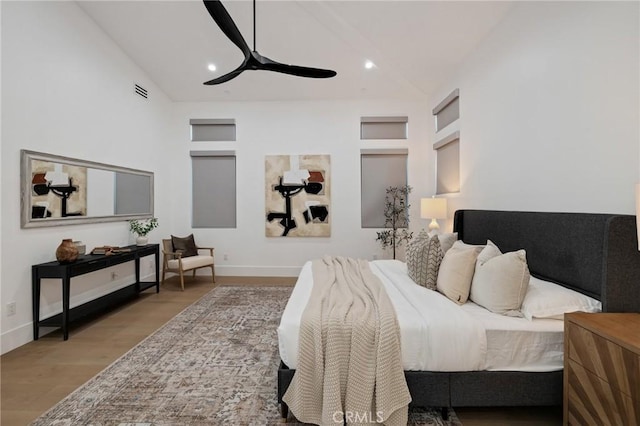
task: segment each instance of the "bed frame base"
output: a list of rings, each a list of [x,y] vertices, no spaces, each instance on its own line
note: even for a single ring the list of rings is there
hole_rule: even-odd
[[[410,406],[421,407],[436,407],[442,409],[443,419],[447,415],[449,407],[484,407],[507,406],[555,406],[562,405],[563,391],[563,371],[549,372],[484,371],[464,372],[447,372],[405,371],[405,376],[412,399]],[[289,368],[281,361],[278,372],[278,401],[282,418],[287,418],[289,409],[282,399],[296,371]]]

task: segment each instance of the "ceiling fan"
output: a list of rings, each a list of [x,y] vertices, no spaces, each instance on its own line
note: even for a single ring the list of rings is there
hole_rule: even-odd
[[[253,38],[254,50],[250,49],[231,17],[227,11],[219,0],[204,0],[204,4],[212,18],[218,25],[222,31],[235,45],[241,49],[245,57],[241,65],[234,70],[224,75],[203,83],[206,85],[214,85],[226,82],[236,77],[245,70],[264,70],[278,72],[302,77],[315,78],[328,78],[336,76],[337,72],[330,70],[284,64],[272,60],[259,54],[256,49],[256,40],[255,0],[253,0]]]

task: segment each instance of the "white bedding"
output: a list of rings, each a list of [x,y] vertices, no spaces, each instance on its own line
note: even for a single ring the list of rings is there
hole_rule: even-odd
[[[393,260],[370,261],[371,269],[381,280],[395,308],[401,331],[401,342],[403,366],[404,370],[437,371],[514,370],[523,371],[552,371],[562,369],[563,333],[563,322],[556,320],[529,320],[498,315],[470,302],[461,307],[437,292],[418,286],[407,276],[405,263]],[[278,329],[279,349],[282,361],[290,368],[296,369],[299,325],[313,286],[311,262],[307,262],[303,267],[281,319]]]

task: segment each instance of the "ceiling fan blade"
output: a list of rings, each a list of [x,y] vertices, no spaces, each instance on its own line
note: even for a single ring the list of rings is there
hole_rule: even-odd
[[[231,17],[227,11],[219,0],[203,0],[205,6],[213,19],[228,38],[237,46],[241,49],[246,58],[250,55],[251,51]]]
[[[211,16],[226,36],[237,46],[241,49],[245,57],[243,63],[236,69],[227,74],[203,83],[206,85],[214,85],[223,83],[236,77],[246,69],[253,70],[267,70],[301,77],[316,78],[329,78],[338,75],[335,71],[331,70],[291,65],[280,63],[272,60],[259,54],[254,48],[253,52],[249,47],[229,14],[219,0],[203,0],[204,4]],[[255,0],[254,1],[254,46],[255,44]]]
[[[301,77],[314,78],[330,78],[337,75],[336,71],[331,70],[316,68],[285,64],[277,62],[263,56],[260,68],[266,70],[278,72]]]
[[[215,85],[223,83],[228,81],[231,80],[239,75],[246,69],[243,64],[242,66],[224,75],[219,77],[203,83],[205,85]]]

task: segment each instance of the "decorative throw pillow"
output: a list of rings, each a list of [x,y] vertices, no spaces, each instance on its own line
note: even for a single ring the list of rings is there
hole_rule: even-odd
[[[408,274],[411,279],[418,284],[432,290],[436,290],[436,282],[440,265],[443,255],[438,238],[429,236],[425,231],[421,231],[407,246],[406,253],[406,259]]]
[[[466,302],[468,298],[477,258],[481,248],[477,246],[470,246],[465,244],[461,241],[456,241],[443,257],[437,279],[437,290],[448,298],[460,305]]]
[[[194,256],[198,255],[197,247],[194,240],[193,234],[188,235],[190,236],[184,237],[177,237],[172,235],[171,238],[174,252],[178,252],[182,253],[182,258],[187,257]]]
[[[528,289],[522,304],[521,310],[525,318],[531,320],[534,318],[563,319],[565,313],[580,311],[593,313],[602,311],[602,306],[601,302],[588,296],[564,287],[558,284],[538,279],[532,276],[530,279]]]
[[[525,250],[520,250],[503,254],[493,242],[487,240],[487,245],[478,256],[470,293],[470,299],[477,304],[495,313],[512,316],[522,316],[520,309],[528,288],[530,276],[527,264]]]
[[[455,233],[451,233],[437,234],[437,237],[440,243],[441,248],[444,255],[449,250],[458,239],[458,234],[457,232]]]

